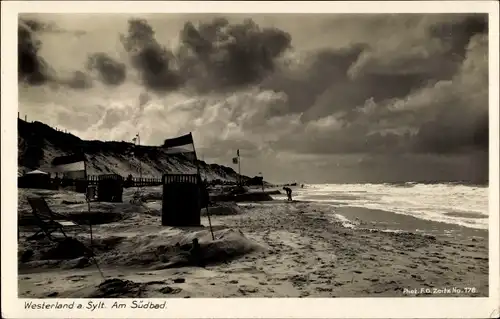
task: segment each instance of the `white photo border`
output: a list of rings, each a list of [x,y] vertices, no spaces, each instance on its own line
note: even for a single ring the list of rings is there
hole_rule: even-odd
[[[499,6],[497,1],[358,1],[350,2],[324,1],[135,1],[3,1],[1,13],[2,74],[1,95],[1,174],[2,192],[1,196],[2,294],[2,315],[6,318],[131,318],[351,318],[493,318],[499,316],[500,291],[499,274],[499,117],[499,63]],[[154,12],[187,13],[383,13],[489,13],[489,116],[490,130],[489,175],[490,179],[489,192],[489,297],[485,298],[326,298],[248,298],[218,299],[196,298],[190,299],[167,299],[167,310],[119,309],[91,312],[87,310],[59,311],[48,310],[28,311],[24,309],[24,302],[32,299],[18,299],[17,258],[17,151],[17,81],[17,33],[18,14],[23,12],[52,13],[143,13]],[[127,302],[127,299],[102,299],[107,303],[114,301]],[[86,304],[89,299],[70,299]],[[50,299],[54,301],[68,302],[68,299]],[[166,299],[147,299],[161,303]]]

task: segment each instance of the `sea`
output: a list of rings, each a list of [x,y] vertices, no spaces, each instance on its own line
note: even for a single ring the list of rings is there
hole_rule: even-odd
[[[409,182],[398,184],[307,184],[302,187],[293,187],[293,200],[299,202],[309,202],[321,205],[323,209],[338,220],[342,221],[345,227],[353,228],[366,227],[388,231],[405,231],[431,233],[442,233],[450,235],[462,234],[484,236],[488,229],[488,199],[489,188],[485,186],[454,184],[422,184]],[[274,199],[285,200],[284,195],[277,195]]]

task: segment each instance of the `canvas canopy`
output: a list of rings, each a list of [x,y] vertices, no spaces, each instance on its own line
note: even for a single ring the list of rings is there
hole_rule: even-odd
[[[28,174],[32,175],[36,174],[37,175],[46,175],[49,173],[45,172],[44,172],[40,170],[36,170],[26,173],[28,176]]]

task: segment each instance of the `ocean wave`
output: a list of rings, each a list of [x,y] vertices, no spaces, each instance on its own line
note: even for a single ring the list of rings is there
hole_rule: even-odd
[[[408,215],[420,219],[453,224],[476,229],[488,229],[488,218],[489,214],[488,207],[488,188],[461,185],[456,183],[424,184],[419,184],[415,182],[407,182],[405,187],[397,186],[390,184],[318,184],[294,191],[294,199],[314,202],[335,207],[344,206],[360,207],[364,208],[388,211],[398,214]]]
[[[350,220],[344,216],[339,214],[334,214],[335,218],[340,222],[341,222],[342,226],[346,228],[354,229],[358,227],[360,223],[358,222],[360,221],[354,221]]]

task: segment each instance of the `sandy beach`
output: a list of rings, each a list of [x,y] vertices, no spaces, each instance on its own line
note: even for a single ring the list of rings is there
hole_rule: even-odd
[[[113,213],[117,220],[92,227],[94,252],[105,279],[91,261],[75,252],[71,255],[43,239],[27,240],[35,228],[20,225],[19,252],[19,294],[20,298],[153,297],[157,298],[222,297],[327,297],[480,296],[488,296],[488,243],[487,232],[458,226],[453,236],[442,234],[440,223],[398,215],[398,229],[405,224],[404,231],[394,231],[390,224],[377,223],[371,210],[359,208],[342,208],[342,214],[355,222],[355,228],[336,217],[331,207],[306,201],[286,202],[280,199],[267,202],[227,203],[211,208],[211,220],[216,240],[212,240],[207,217],[201,216],[204,227],[185,229],[161,226],[161,202],[153,195],[161,192],[160,188],[151,188],[146,191],[149,200],[143,205],[129,204],[133,190],[125,190],[124,204],[92,203],[92,211],[100,211],[102,215]],[[19,190],[19,214],[21,222],[31,211],[25,201],[26,196],[44,195],[55,212],[70,214],[87,210],[83,195],[71,192]],[[176,243],[188,247],[194,237],[199,239],[204,267],[196,265],[172,250]],[[68,234],[86,245],[90,242],[89,234],[70,230]],[[426,226],[429,232],[410,231]]]

